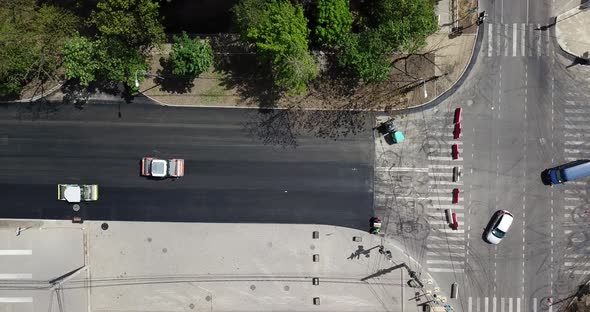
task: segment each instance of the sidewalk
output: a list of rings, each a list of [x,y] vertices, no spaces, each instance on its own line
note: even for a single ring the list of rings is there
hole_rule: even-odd
[[[588,25],[590,25],[590,1],[587,1],[572,9],[557,16],[555,23],[557,41],[562,50],[574,58],[588,62],[590,59],[590,34]]]
[[[42,263],[49,254],[28,243],[34,236],[40,246],[58,251],[66,246],[83,252],[84,263],[71,266],[61,272],[51,272],[57,277],[83,266],[77,273],[63,279],[61,304],[69,308],[87,306],[89,311],[269,311],[415,311],[422,308],[416,306],[435,299],[440,307],[446,299],[447,286],[440,289],[427,273],[421,273],[420,267],[394,245],[380,237],[352,229],[321,225],[227,224],[175,223],[87,222],[80,225],[65,221],[28,222],[4,221],[0,229],[13,234],[15,228],[33,226],[13,239],[14,243],[5,246],[18,251],[31,250],[26,257]],[[0,311],[7,306],[14,311],[47,311],[49,306],[59,311],[52,289],[33,289],[25,288],[17,293],[22,302],[0,302]],[[27,273],[29,260],[3,267],[3,271]],[[410,278],[408,269],[415,271],[424,288],[415,288],[408,285]],[[29,277],[39,283],[52,277],[33,274]],[[16,295],[0,289],[0,298],[12,298]],[[392,254],[391,260],[378,250],[381,245]],[[62,241],[64,233],[69,233],[70,240]],[[7,255],[1,254],[0,260],[5,262]]]

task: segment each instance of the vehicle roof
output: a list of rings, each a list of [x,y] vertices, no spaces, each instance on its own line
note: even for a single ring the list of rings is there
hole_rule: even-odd
[[[507,232],[511,225],[513,221],[513,217],[510,213],[506,212],[502,212],[501,216],[500,217],[501,219],[496,228],[502,231],[503,232]]]
[[[159,159],[153,159],[151,163],[151,172],[152,176],[165,176],[167,173],[167,161]]]
[[[571,167],[567,167],[563,169],[564,174],[566,179],[569,180],[573,180],[590,175],[590,161],[586,160],[580,160],[570,163],[573,164]]]
[[[64,191],[64,198],[69,202],[80,202],[81,200],[81,189],[79,185],[66,185],[66,187]]]

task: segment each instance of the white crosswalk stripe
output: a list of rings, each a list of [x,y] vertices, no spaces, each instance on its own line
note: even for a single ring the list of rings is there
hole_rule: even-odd
[[[493,23],[485,23],[487,30],[484,34],[488,38],[484,41],[484,45],[482,52],[489,57],[495,56],[516,57],[540,57],[550,55],[550,36],[551,28],[543,29],[540,24],[521,24],[515,23],[511,24]]]
[[[21,311],[17,305],[28,304],[33,304],[33,297],[8,297],[0,296],[0,311]],[[28,249],[0,249],[0,260],[11,258],[16,258],[22,260],[26,259],[22,257],[32,256],[34,250]],[[0,280],[33,280],[33,274],[31,273],[18,272],[20,273],[0,273]],[[29,311],[31,309],[24,308],[23,310]],[[5,267],[6,270],[11,270],[9,269]]]
[[[474,297],[468,297],[467,304],[467,312],[516,312],[525,311],[524,299],[519,297],[499,297],[501,298],[493,297]],[[537,298],[532,298],[533,302],[532,303],[533,307],[532,312],[537,312]]]

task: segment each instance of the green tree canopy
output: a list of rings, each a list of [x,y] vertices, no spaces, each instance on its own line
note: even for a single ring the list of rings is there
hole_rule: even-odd
[[[97,44],[84,37],[77,36],[69,40],[64,46],[64,60],[63,65],[66,79],[78,79],[82,86],[87,86],[92,82],[96,80],[96,76],[100,67],[100,61],[98,58]]]
[[[355,76],[367,82],[380,81],[386,80],[392,67],[388,56],[394,52],[414,53],[425,46],[427,36],[436,31],[438,27],[434,12],[434,3],[430,0],[374,0],[364,8],[369,12],[361,19],[365,24],[361,25],[361,32],[344,37],[337,54],[337,62],[339,66],[346,68]]]
[[[350,34],[343,38],[340,49],[337,55],[337,62],[339,66],[346,68],[352,73],[352,75],[361,79],[366,82],[373,82],[386,80],[391,69],[391,65],[385,52],[386,48],[378,32],[373,30],[367,30],[360,34]]]
[[[319,0],[317,4],[317,25],[314,34],[319,44],[330,45],[338,44],[343,37],[350,33],[353,20],[349,7],[349,0]]]
[[[169,60],[172,66],[172,73],[175,75],[182,76],[190,79],[194,79],[200,74],[208,69],[213,64],[213,51],[209,43],[205,40],[191,39],[184,31],[181,36],[174,36],[173,41],[172,50]]]
[[[378,29],[389,50],[403,50],[412,53],[423,47],[427,36],[435,32],[438,27],[433,0],[376,0],[372,5],[368,6],[369,10],[369,14],[368,23],[371,28]]]
[[[148,50],[153,46],[163,42],[164,38],[164,30],[160,20],[158,11],[159,7],[159,2],[152,0],[100,0],[97,5],[95,10],[90,15],[89,24],[96,27],[100,36],[112,38],[121,42],[125,42],[130,46]]]
[[[307,26],[307,20],[304,15],[302,5],[296,5],[284,0],[271,0],[267,1],[255,0],[242,0],[233,9],[237,26],[243,38],[256,45],[257,54],[265,61],[271,63],[275,85],[286,90],[291,93],[298,93],[305,89],[301,87],[317,76],[318,71],[313,59],[309,54],[308,49],[310,32]],[[296,76],[285,76],[296,73]],[[295,62],[294,58],[301,58]],[[302,81],[293,81],[298,78]]]
[[[0,97],[17,96],[26,84],[33,81],[40,82],[54,77],[61,61],[62,46],[76,31],[79,25],[79,19],[71,13],[59,7],[47,5],[38,6],[34,0],[6,0],[0,2]]]

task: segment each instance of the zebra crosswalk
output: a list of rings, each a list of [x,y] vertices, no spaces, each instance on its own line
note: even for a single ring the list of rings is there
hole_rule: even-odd
[[[439,113],[426,119],[420,116],[408,116],[397,124],[412,139],[397,145],[385,145],[381,137],[377,138],[375,197],[376,212],[382,216],[396,215],[389,219],[396,224],[387,224],[385,233],[403,241],[410,254],[416,255],[429,272],[452,273],[464,272],[466,255],[464,197],[460,192],[457,203],[453,203],[453,190],[464,186],[461,180],[453,181],[453,168],[463,169],[463,142],[453,138],[453,111],[444,113]],[[459,226],[456,230],[452,229],[445,213],[445,209],[451,209],[456,215]],[[452,144],[458,144],[459,159],[452,159]],[[377,120],[377,124],[385,120]],[[396,156],[402,154],[406,157]]]
[[[556,189],[562,194],[564,199],[562,212],[563,219],[562,230],[568,246],[562,256],[562,262],[568,273],[581,278],[590,275],[590,258],[587,247],[587,233],[580,230],[581,226],[586,226],[590,220],[590,202],[588,198],[588,191],[589,183],[584,179],[568,182],[568,188]],[[571,97],[562,103],[563,107],[564,135],[563,140],[564,162],[569,162],[577,160],[590,158],[590,128],[587,124],[590,119],[590,104],[583,94],[582,97]]]
[[[485,23],[484,36],[482,44],[482,48],[480,53],[489,57],[497,57],[501,56],[508,57],[538,57],[549,56],[551,52],[551,48],[552,28],[546,28],[539,24],[527,24],[521,23],[503,24]]]
[[[539,310],[552,312],[552,307],[542,303],[542,300],[538,298],[534,298],[529,302],[523,298],[517,297],[468,297],[466,312],[520,312],[529,311],[536,312]]]

